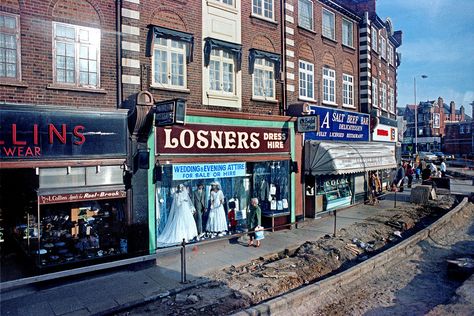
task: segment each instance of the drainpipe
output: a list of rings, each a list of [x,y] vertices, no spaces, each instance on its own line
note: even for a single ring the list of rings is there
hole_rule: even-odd
[[[281,47],[282,69],[282,76],[281,80],[282,90],[282,105],[280,109],[280,115],[286,115],[287,104],[286,77],[286,56],[285,52],[286,46],[286,34],[285,36],[286,24],[285,17],[286,15],[285,0],[280,0],[280,8],[281,15],[280,19],[281,31]]]
[[[116,82],[117,86],[116,85],[117,101],[117,107],[120,108],[122,107],[122,75],[121,68],[122,70],[121,38],[121,7],[122,5],[121,0],[116,0],[116,59],[116,72],[117,78]]]

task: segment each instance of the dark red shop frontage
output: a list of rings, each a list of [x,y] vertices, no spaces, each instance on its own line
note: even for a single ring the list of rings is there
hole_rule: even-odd
[[[128,209],[128,189],[126,185],[127,131],[127,111],[97,109],[5,104],[0,106],[0,220],[1,280],[2,284],[35,276],[67,271],[82,267],[118,260],[132,256],[142,248],[130,236],[130,230],[133,220]]]

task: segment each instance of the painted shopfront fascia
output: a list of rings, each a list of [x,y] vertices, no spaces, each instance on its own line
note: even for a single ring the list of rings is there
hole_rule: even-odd
[[[277,121],[244,119],[202,116],[188,115],[186,118],[186,124],[200,124],[220,126],[230,127],[234,126],[239,127],[277,128],[283,128],[288,129],[289,133],[290,149],[290,155],[291,161],[295,161],[295,138],[294,121]],[[153,168],[150,168],[148,172],[148,199],[149,211],[148,209],[149,218],[154,218],[156,205],[154,196],[155,188],[155,183],[153,183]],[[295,189],[296,177],[295,173],[290,173],[290,215],[291,223],[295,223],[295,208],[296,204],[295,195]],[[149,221],[150,253],[154,252],[156,248],[156,226],[155,221]],[[156,129],[154,126],[153,130],[148,139],[148,148],[150,149],[150,153],[156,153],[155,137],[156,133]],[[155,156],[150,154],[150,166],[155,165]]]

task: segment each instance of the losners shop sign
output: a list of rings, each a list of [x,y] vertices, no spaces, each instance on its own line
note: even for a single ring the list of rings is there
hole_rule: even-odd
[[[281,129],[275,128],[261,128],[237,126],[223,126],[192,124],[187,124],[184,126],[173,126],[169,128],[157,128],[156,133],[156,139],[157,143],[156,154],[232,154],[247,155],[263,153],[288,153],[290,149],[289,130],[285,128]]]
[[[9,161],[19,159],[25,160],[56,159],[72,159],[111,156],[118,157],[126,155],[126,139],[127,135],[126,114],[119,112],[92,112],[68,110],[62,108],[7,105],[1,105],[0,110],[0,160]]]

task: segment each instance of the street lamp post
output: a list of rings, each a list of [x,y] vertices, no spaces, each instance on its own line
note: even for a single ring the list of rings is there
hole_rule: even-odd
[[[418,124],[417,111],[418,105],[417,107],[416,92],[416,76],[414,76],[414,98],[415,116],[415,155],[418,155]],[[421,75],[421,78],[424,79],[428,77],[427,75]]]

